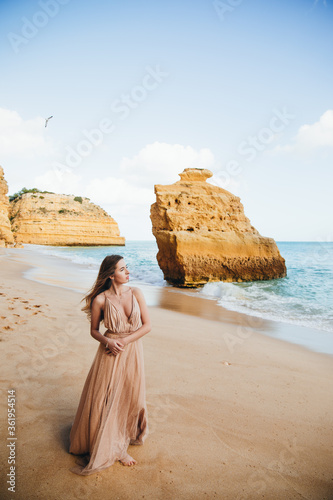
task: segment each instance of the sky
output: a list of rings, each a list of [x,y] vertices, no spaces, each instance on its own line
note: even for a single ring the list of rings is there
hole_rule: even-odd
[[[86,197],[103,208],[117,221],[122,236],[130,240],[153,240],[149,212],[155,200],[154,184],[174,184],[185,167],[209,168],[213,173],[210,182],[239,196],[247,216],[262,235],[281,241],[333,241],[332,215],[333,109],[333,0],[149,0],[40,0],[0,1],[0,53],[2,72],[0,80],[0,160],[11,195],[24,187]]]

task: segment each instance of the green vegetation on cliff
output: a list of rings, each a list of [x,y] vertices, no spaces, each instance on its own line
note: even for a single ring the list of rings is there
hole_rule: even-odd
[[[44,193],[55,194],[52,192],[46,191],[42,191],[36,188],[32,188],[28,189],[24,187],[20,190],[20,191],[9,196],[9,201],[11,202],[20,198],[23,194],[28,193]]]

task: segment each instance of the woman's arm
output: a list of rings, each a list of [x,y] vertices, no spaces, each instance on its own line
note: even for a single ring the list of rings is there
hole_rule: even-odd
[[[151,326],[148,308],[145,301],[144,297],[140,289],[136,288],[131,288],[138,302],[140,308],[141,314],[141,319],[142,325],[139,329],[132,333],[121,339],[124,345],[128,345],[127,344],[135,341],[151,331]]]
[[[103,310],[104,300],[103,295],[99,295],[93,300],[91,310],[91,328],[90,332],[91,336],[102,344],[109,348],[106,353],[116,355],[121,351],[123,351],[124,344],[120,341],[115,339],[109,339],[99,332],[99,327],[101,318],[101,314]]]

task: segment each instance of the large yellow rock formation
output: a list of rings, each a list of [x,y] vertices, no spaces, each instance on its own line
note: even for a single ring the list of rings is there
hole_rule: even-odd
[[[71,195],[63,195],[47,193],[27,193],[11,202],[11,210],[12,228],[16,239],[24,243],[47,245],[125,245],[125,238],[121,237],[117,223],[106,211],[90,202],[88,198],[75,197]]]
[[[2,167],[0,167],[0,246],[3,247],[9,244],[13,244],[14,242],[13,234],[11,228],[9,217],[9,202],[7,194],[8,190],[8,186],[6,181],[4,178],[4,173]]]
[[[186,169],[180,174],[181,180],[171,185],[155,185],[156,202],[151,207],[151,218],[153,230],[159,249],[157,260],[166,280],[173,284],[180,286],[193,287],[202,285],[209,281],[220,281],[235,282],[272,279],[286,276],[285,260],[281,256],[274,239],[261,236],[245,215],[240,199],[229,192],[205,181],[214,174],[205,169]]]

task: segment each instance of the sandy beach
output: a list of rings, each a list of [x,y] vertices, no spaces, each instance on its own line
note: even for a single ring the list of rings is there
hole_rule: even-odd
[[[148,300],[153,330],[143,338],[149,424],[150,434],[142,447],[130,447],[129,452],[139,462],[133,467],[125,467],[118,463],[104,471],[84,478],[70,473],[76,458],[68,453],[68,437],[84,382],[99,343],[89,335],[89,324],[79,304],[83,294],[74,289],[85,289],[79,271],[68,263],[55,259],[37,256],[20,249],[0,249],[1,277],[1,432],[2,436],[1,459],[1,498],[25,500],[102,499],[295,499],[333,499],[332,447],[333,443],[333,400],[332,396],[333,358],[264,334],[271,329],[282,332],[293,327],[214,308],[213,302],[178,294],[171,290],[164,291],[157,301],[152,296]],[[7,421],[7,390],[15,389],[16,421],[15,460],[15,493],[8,492],[9,456]],[[54,275],[53,285],[27,279],[34,260],[49,266]],[[60,286],[65,280],[73,290]]]

